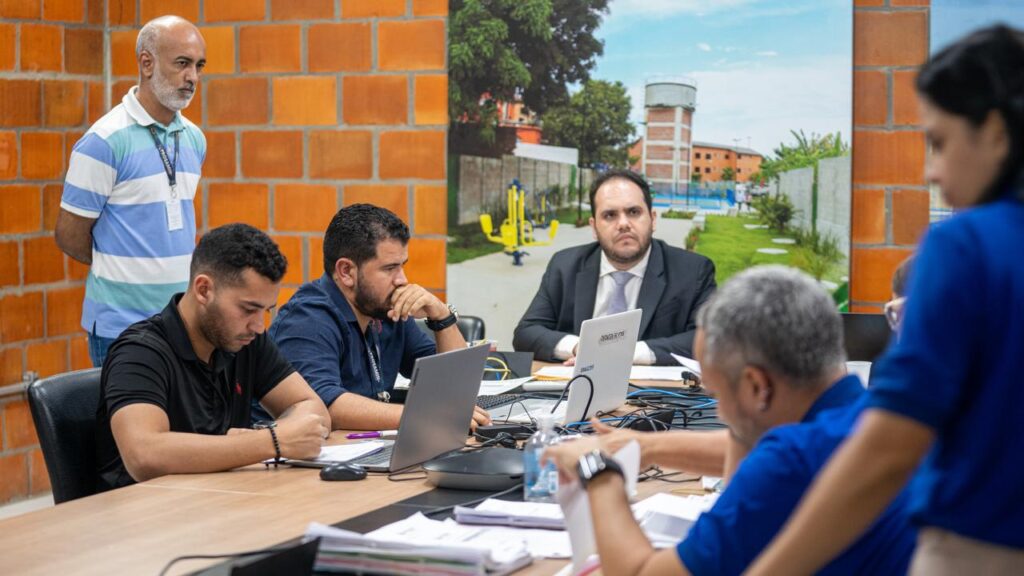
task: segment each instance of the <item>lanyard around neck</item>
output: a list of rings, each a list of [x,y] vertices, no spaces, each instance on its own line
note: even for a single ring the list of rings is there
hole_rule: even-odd
[[[174,136],[175,144],[173,163],[170,159],[166,149],[160,139],[154,126],[150,125],[149,130],[162,162],[166,173],[171,191],[172,198],[176,198],[176,168],[178,159],[180,130],[173,132]]]

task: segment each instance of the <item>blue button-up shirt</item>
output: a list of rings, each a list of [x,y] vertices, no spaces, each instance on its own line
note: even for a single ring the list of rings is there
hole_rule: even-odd
[[[677,550],[682,562],[693,575],[742,573],[781,528],[815,477],[835,449],[846,437],[864,405],[864,391],[857,376],[847,376],[836,383],[817,399],[800,423],[779,426],[765,434],[743,461],[726,489],[711,510],[701,515]],[[910,524],[906,510],[907,496],[903,492],[860,539],[823,569],[819,574],[905,574],[915,543],[915,533]]]
[[[413,319],[398,323],[387,320],[370,323],[366,335],[361,331],[354,312],[331,277],[326,275],[303,285],[281,309],[268,332],[283,355],[306,380],[328,407],[339,397],[348,392],[376,399],[381,392],[391,392],[398,372],[409,378],[416,358],[436,354],[436,343],[420,330]],[[378,383],[372,361],[378,359],[381,378]],[[379,352],[372,360],[368,351],[374,346]]]
[[[934,430],[937,439],[911,486],[910,512],[917,523],[949,530],[966,537],[1020,549],[1024,547],[1024,453],[1021,449],[1024,426],[1024,249],[1024,203],[1008,193],[997,201],[964,211],[930,229],[915,261],[900,338],[872,369],[872,389],[868,392],[869,405],[910,418]]]

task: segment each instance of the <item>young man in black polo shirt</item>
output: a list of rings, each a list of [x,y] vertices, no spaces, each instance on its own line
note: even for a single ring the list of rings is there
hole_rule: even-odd
[[[162,313],[130,326],[112,346],[103,367],[97,436],[98,489],[105,490],[168,474],[212,472],[231,469],[275,457],[310,458],[317,456],[331,424],[324,404],[297,372],[285,361],[264,331],[264,313],[274,308],[287,261],[265,233],[245,224],[231,224],[210,231],[199,241],[192,258],[188,291],[174,296]],[[250,405],[254,399],[279,419],[271,429],[251,430]]]

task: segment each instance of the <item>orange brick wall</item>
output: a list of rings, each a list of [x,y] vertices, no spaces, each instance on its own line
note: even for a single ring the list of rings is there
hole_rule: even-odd
[[[21,0],[0,2],[0,386],[19,383],[27,370],[45,376],[89,365],[86,340],[78,326],[86,268],[63,256],[52,238],[67,160],[71,148],[92,122],[103,114],[103,55],[104,27],[103,0]],[[49,490],[49,482],[25,397],[17,394],[0,398],[0,503]]]
[[[924,175],[926,148],[924,135],[919,124],[913,81],[918,67],[928,59],[930,0],[854,0],[853,137],[853,175],[851,221],[851,310],[877,313],[891,294],[891,277],[896,266],[913,251],[929,220],[929,197]]]
[[[85,130],[106,111],[105,94],[114,106],[136,81],[134,46],[138,28],[151,18],[173,12],[196,22],[206,39],[208,64],[198,95],[184,114],[203,128],[208,140],[208,153],[196,207],[200,230],[235,221],[246,221],[270,232],[290,261],[280,300],[284,302],[300,284],[322,274],[322,234],[331,216],[342,205],[369,201],[391,208],[410,224],[414,237],[410,246],[409,278],[445,295],[447,74],[446,35],[447,3],[425,0],[0,0],[0,376],[0,387],[19,382],[28,370],[44,376],[90,365],[85,337],[78,325],[87,269],[59,253],[52,236],[69,150]],[[0,397],[0,503],[50,489],[23,395]],[[110,60],[103,58],[104,41],[109,42]]]

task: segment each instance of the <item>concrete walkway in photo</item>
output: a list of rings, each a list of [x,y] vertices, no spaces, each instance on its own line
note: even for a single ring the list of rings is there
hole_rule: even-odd
[[[499,349],[511,351],[514,328],[534,297],[550,258],[559,250],[591,242],[595,239],[590,226],[576,229],[571,222],[560,226],[553,245],[527,248],[528,256],[523,257],[523,266],[513,267],[511,257],[500,252],[447,266],[447,298],[462,314],[479,316],[485,321],[487,339],[497,340]],[[683,247],[692,223],[688,220],[666,219],[658,218],[654,236],[673,246]],[[538,237],[546,237],[546,230],[539,230]]]

